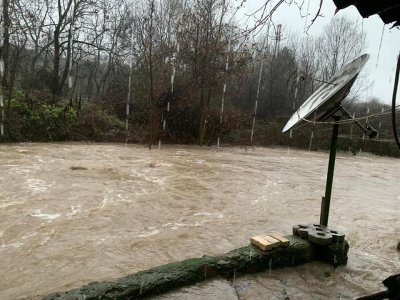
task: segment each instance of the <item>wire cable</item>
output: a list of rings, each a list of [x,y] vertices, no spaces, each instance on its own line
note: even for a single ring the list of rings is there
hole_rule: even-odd
[[[378,113],[371,114],[361,117],[343,120],[337,121],[338,122],[320,121],[308,120],[308,119],[300,117],[298,112],[298,114],[299,118],[303,121],[308,122],[306,123],[325,124],[344,124],[355,123],[353,122],[364,120],[369,118],[373,118],[392,113],[393,115],[393,109],[396,110],[396,108],[400,107],[400,105],[398,105]]]

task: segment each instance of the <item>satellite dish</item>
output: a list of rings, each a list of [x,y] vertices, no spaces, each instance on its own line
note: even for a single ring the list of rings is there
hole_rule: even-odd
[[[323,121],[330,117],[335,119],[331,141],[325,194],[322,198],[320,220],[320,225],[327,226],[328,222],[331,196],[337,146],[339,125],[339,120],[344,116],[352,120],[350,113],[340,104],[348,94],[359,73],[369,58],[369,54],[364,54],[347,65],[333,76],[326,82],[305,101],[284,127],[283,132],[286,132],[301,123],[306,121],[309,116],[314,114],[314,120]],[[378,133],[368,123],[365,127],[356,120],[353,120],[371,139]]]
[[[348,94],[359,73],[369,58],[369,54],[363,54],[363,55],[354,60],[330,78],[329,81],[320,86],[300,107],[292,116],[285,126],[282,132],[284,133],[303,122],[311,115],[315,114],[315,121],[320,121],[324,120],[330,116],[339,108],[341,103]]]

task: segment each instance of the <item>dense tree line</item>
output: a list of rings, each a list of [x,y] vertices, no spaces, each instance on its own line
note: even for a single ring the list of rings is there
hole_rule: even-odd
[[[3,140],[94,139],[120,139],[124,137],[133,142],[145,142],[151,145],[162,139],[168,142],[214,144],[218,135],[227,142],[249,143],[247,136],[254,116],[266,127],[269,121],[287,118],[319,85],[346,64],[361,54],[365,48],[365,35],[354,21],[341,17],[335,17],[319,36],[315,37],[292,31],[267,20],[257,38],[242,24],[238,15],[242,6],[237,1],[217,0],[168,0],[164,1],[146,0],[131,2],[124,0],[4,0],[2,19],[4,42],[0,52],[5,65],[2,87],[5,103],[6,134]],[[351,99],[359,99],[361,90],[367,86],[365,80],[360,80]],[[255,100],[258,93],[258,106],[255,111]],[[256,137],[262,131],[257,126]]]

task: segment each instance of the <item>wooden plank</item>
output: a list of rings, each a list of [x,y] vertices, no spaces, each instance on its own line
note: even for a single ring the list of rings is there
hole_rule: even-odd
[[[273,233],[275,234],[270,234],[271,237],[275,238],[275,239],[280,241],[280,246],[284,247],[288,247],[290,245],[290,241],[287,239],[283,237],[279,234]]]
[[[250,243],[255,246],[259,248],[264,251],[272,249],[272,248],[266,240],[260,236],[255,236],[250,238]]]
[[[255,236],[250,239],[250,243],[256,246],[262,250],[264,251],[269,250],[273,249],[271,248],[279,247],[280,243],[280,241],[273,238],[269,236]]]
[[[281,243],[280,242],[280,241],[276,239],[269,235],[264,236],[264,238],[271,244],[273,248],[279,247]]]

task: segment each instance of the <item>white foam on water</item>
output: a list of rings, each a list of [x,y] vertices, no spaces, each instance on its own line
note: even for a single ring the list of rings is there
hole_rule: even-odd
[[[146,190],[142,188],[139,189],[142,191],[133,191],[133,194],[137,196],[143,196],[148,194],[150,193]]]
[[[195,161],[194,162],[198,164],[204,164],[207,162],[205,160],[199,159],[195,159]]]
[[[126,203],[130,203],[134,201],[130,198],[127,198],[122,195],[121,193],[116,193],[118,192],[111,189],[106,189],[106,193],[103,198],[101,206],[101,208],[104,208],[106,206],[116,204],[123,202]],[[142,195],[139,193],[134,193],[137,195]]]
[[[106,242],[106,238],[101,238],[95,243],[98,244],[102,244],[105,240]]]
[[[114,196],[115,192],[114,190],[109,188],[105,188],[105,196],[104,194],[103,199],[101,204],[101,208],[105,208],[104,207],[109,205],[113,203],[114,201]]]
[[[5,250],[8,248],[18,248],[24,245],[24,243],[20,242],[9,244],[5,244],[3,239],[1,246],[0,244],[0,251]]]
[[[76,205],[78,206],[74,206],[72,205],[70,206],[71,214],[74,215],[78,213],[79,212],[81,212],[81,204]]]
[[[173,166],[173,164],[165,161],[163,160],[156,160],[155,162],[151,162],[155,165],[155,167],[163,166],[165,167],[169,167]]]
[[[108,205],[112,204],[114,201],[114,197],[111,196],[111,198],[109,195],[105,195],[103,198],[101,206],[101,208],[103,208]]]
[[[178,155],[186,155],[190,154],[188,151],[184,150],[177,150],[176,153]]]
[[[48,243],[50,239],[51,238],[47,237],[38,245],[42,246]]]
[[[126,198],[120,194],[117,194],[117,198],[119,199],[118,202],[123,202],[130,203],[134,200],[130,200]]]
[[[151,172],[152,172],[152,169],[144,169],[143,172],[139,172],[135,170],[131,170],[131,172],[130,176],[133,177],[139,177],[139,180],[141,180],[145,182],[157,183],[159,185],[165,185],[165,179],[158,176],[147,175]],[[137,183],[138,184],[142,184],[141,183],[136,181]]]
[[[148,237],[159,234],[160,232],[160,231],[156,229],[154,230],[153,230],[149,232],[142,234],[136,236],[140,238]]]
[[[197,227],[202,226],[202,225],[211,221],[213,220],[200,220],[202,221],[197,221],[194,223],[189,223],[188,226],[193,227]]]
[[[29,235],[23,236],[22,235],[21,239],[26,239],[37,235],[37,232],[35,232]]]
[[[204,212],[201,212],[193,214],[193,216],[214,216],[219,219],[222,219],[223,218],[223,214],[219,213],[214,213]]]
[[[159,177],[153,176],[143,176],[145,180],[146,180],[153,183],[157,183],[159,185],[165,185],[165,179]]]
[[[58,218],[62,215],[58,213],[56,214],[50,214],[40,213],[38,214],[30,214],[30,216],[39,218],[45,220],[53,220]]]
[[[197,221],[193,223],[176,223],[176,226],[179,227],[197,227],[201,226],[206,223],[212,222],[216,219],[205,219],[203,220]]]
[[[22,153],[28,153],[30,152],[26,149],[16,149],[16,152],[24,154]]]
[[[47,191],[48,187],[48,186],[45,181],[40,179],[28,178],[26,181],[26,182],[28,186],[29,190],[35,194],[40,193]]]
[[[105,237],[97,238],[93,239],[92,241],[97,243],[95,244],[101,244],[110,239],[112,239],[112,236],[103,236]]]
[[[176,222],[172,223],[167,223],[162,225],[162,227],[169,229],[176,230],[181,227],[183,227],[187,226],[187,225],[183,223],[179,223]]]
[[[47,221],[51,221],[60,217],[62,215],[58,213],[54,214],[42,213],[42,209],[38,209],[33,213],[28,213],[29,216],[39,218]]]
[[[82,212],[81,208],[81,204],[79,204],[75,206],[74,205],[70,205],[70,213],[68,213],[65,215],[69,218],[70,218],[78,213]]]
[[[16,205],[24,204],[24,201],[20,202],[22,201],[7,201],[7,203],[4,199],[2,202],[1,208],[5,208]]]
[[[224,217],[223,214],[219,213],[200,212],[192,215],[194,217],[208,216],[209,217],[211,216],[215,218],[210,219],[206,219],[198,221],[196,221],[193,223],[169,222],[162,225],[160,226],[166,230],[170,229],[171,230],[177,230],[178,228],[185,227],[198,227],[203,225],[203,224],[215,221],[217,219],[221,219]],[[152,229],[156,227],[154,227],[149,227],[149,229]],[[155,230],[153,231],[157,231],[159,230]]]

